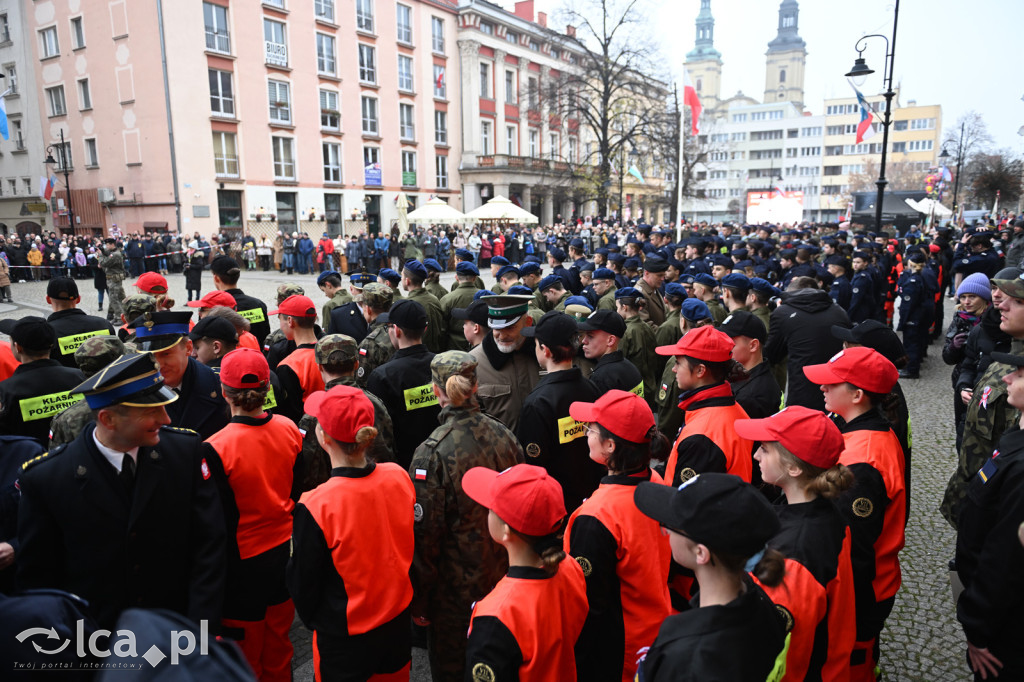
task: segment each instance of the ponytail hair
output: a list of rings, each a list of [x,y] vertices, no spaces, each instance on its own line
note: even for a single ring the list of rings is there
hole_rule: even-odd
[[[526,542],[535,553],[540,557],[543,570],[549,575],[554,575],[558,570],[558,564],[568,556],[564,550],[564,533],[568,517],[566,516],[554,532],[541,536],[533,536],[522,533],[509,526],[511,531]]]
[[[342,450],[345,455],[350,457],[363,454],[378,436],[378,430],[372,426],[364,426],[359,429],[356,434],[354,443],[344,443],[337,441]]]
[[[799,467],[803,471],[798,480],[805,482],[807,491],[826,499],[834,499],[851,487],[855,481],[854,475],[845,465],[837,463],[831,467],[823,468],[815,466],[804,461],[786,449],[781,443],[777,443],[781,458],[785,464]]]
[[[452,405],[456,407],[461,407],[472,401],[476,391],[476,381],[469,378],[461,374],[454,374],[448,377],[443,388],[445,394]]]
[[[715,559],[727,570],[734,573],[750,573],[763,585],[767,587],[774,587],[780,584],[785,576],[785,556],[777,550],[766,546],[763,550],[751,557],[746,557],[732,553],[720,552],[710,548]]]

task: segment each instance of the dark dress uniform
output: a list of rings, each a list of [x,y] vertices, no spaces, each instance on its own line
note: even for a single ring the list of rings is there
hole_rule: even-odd
[[[381,399],[387,408],[393,422],[397,426],[395,436],[395,461],[404,469],[408,469],[414,451],[430,434],[436,427],[440,408],[432,387],[430,363],[435,354],[428,351],[422,343],[395,351],[390,362],[375,369],[368,379],[366,388]]]
[[[870,319],[877,319],[878,313],[877,298],[875,292],[875,284],[871,276],[865,271],[855,272],[851,285],[851,296],[849,305],[847,309],[850,321],[855,324]]]
[[[573,368],[543,375],[523,403],[516,434],[527,456],[526,463],[544,467],[562,486],[566,510],[574,510],[597,488],[606,469],[590,459],[585,425],[574,420],[569,414],[570,403],[577,401],[595,401],[600,395],[592,383],[584,378],[579,368]]]
[[[233,288],[225,291],[236,300],[236,310],[239,314],[250,322],[250,331],[257,339],[261,347],[271,331],[267,306],[261,299],[245,294],[241,289]]]
[[[0,435],[18,435],[34,438],[45,448],[48,442],[50,424],[54,416],[79,400],[81,396],[72,396],[70,390],[85,380],[85,376],[80,370],[67,367],[52,359],[42,359],[18,365],[11,377],[0,383]]]
[[[171,609],[196,621],[208,620],[214,630],[220,619],[225,582],[225,527],[219,499],[209,467],[200,454],[201,438],[190,430],[162,427],[159,445],[139,447],[133,486],[126,485],[110,462],[101,454],[94,441],[95,424],[88,425],[76,440],[24,465],[20,483],[18,582],[22,589],[59,588],[88,599],[101,626],[111,628],[122,610],[131,607]]]
[[[633,363],[626,359],[621,351],[615,351],[607,353],[597,360],[589,379],[600,395],[614,389],[628,391],[645,398],[643,378],[639,371]]]
[[[175,390],[182,398],[166,406],[167,412],[172,421],[170,425],[194,430],[204,439],[208,438],[228,424],[230,420],[230,413],[221,393],[220,382],[216,372],[190,357],[180,386]]]
[[[79,308],[73,308],[52,313],[46,320],[53,328],[57,337],[57,341],[51,352],[51,358],[60,362],[63,366],[78,369],[74,355],[75,351],[82,342],[91,336],[104,335],[114,335],[114,328],[103,318],[89,315]]]
[[[782,409],[782,391],[771,372],[771,367],[765,360],[751,370],[747,379],[732,384],[733,393],[736,401],[744,410],[750,419],[760,419],[769,417]]]
[[[354,338],[357,342],[361,342],[368,332],[368,325],[357,302],[353,301],[337,307],[332,311],[326,334],[343,334]]]
[[[850,280],[844,276],[840,276],[835,278],[829,290],[830,297],[841,307],[849,312],[851,304],[852,292],[852,286]]]
[[[913,378],[919,377],[921,361],[927,340],[928,327],[930,315],[930,292],[922,274],[914,273],[908,268],[900,277],[897,284],[897,293],[900,299],[898,330],[903,332],[903,343],[909,361],[901,374]]]

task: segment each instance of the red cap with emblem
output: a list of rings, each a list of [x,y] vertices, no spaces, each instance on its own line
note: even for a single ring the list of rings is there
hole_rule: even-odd
[[[516,531],[529,536],[542,537],[559,531],[566,514],[561,485],[541,467],[524,464],[518,464],[500,473],[485,467],[473,467],[465,473],[462,480],[463,491],[472,499],[492,511]]]
[[[313,302],[309,297],[302,295],[292,295],[281,302],[278,309],[270,311],[268,314],[273,315],[281,314],[293,317],[308,317],[315,318],[317,315],[315,306]]]
[[[263,354],[257,350],[249,348],[239,348],[228,353],[222,358],[220,372],[220,380],[222,384],[230,388],[239,389],[255,389],[269,386],[269,366]]]
[[[166,278],[160,274],[155,272],[146,272],[139,276],[135,284],[138,289],[147,294],[163,294],[168,292],[168,286]]]
[[[594,402],[574,402],[570,404],[569,411],[572,418],[581,422],[598,423],[614,435],[634,443],[645,443],[649,441],[648,434],[655,425],[653,414],[644,399],[633,393],[620,390],[611,390]]]
[[[201,308],[210,308],[218,306],[224,306],[234,310],[237,304],[233,296],[225,291],[216,290],[209,292],[200,299],[195,301],[190,301],[186,304],[188,307]]]
[[[735,342],[729,335],[711,326],[704,326],[691,331],[682,336],[676,344],[667,346],[660,346],[655,349],[657,354],[669,356],[679,356],[683,355],[708,362],[724,362],[730,359]]]
[[[305,412],[316,418],[323,431],[336,441],[343,443],[354,443],[358,432],[362,428],[374,425],[374,406],[361,390],[352,386],[336,386],[327,391],[319,391],[312,394],[306,399],[304,406]]]
[[[826,363],[817,365],[808,365],[803,368],[805,376],[813,383],[824,385],[843,383],[849,383],[856,387],[872,393],[887,394],[892,390],[899,378],[898,371],[893,363],[875,350],[864,346],[843,349]]]
[[[768,418],[758,419],[738,419],[733,423],[737,435],[748,440],[764,442],[778,442],[787,450],[801,460],[819,468],[826,469],[836,464],[845,446],[844,439],[838,428],[823,412],[801,406],[790,406]]]

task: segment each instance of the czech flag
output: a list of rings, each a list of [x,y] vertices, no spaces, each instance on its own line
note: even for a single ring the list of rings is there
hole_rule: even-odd
[[[857,127],[857,135],[855,144],[859,144],[873,137],[876,132],[872,124],[872,115],[870,107],[867,101],[861,92],[850,82],[855,94],[860,107],[861,117]]]
[[[702,106],[694,86],[689,77],[688,71],[684,68],[683,71],[683,80],[684,90],[683,105],[691,107],[691,121],[692,135],[695,136],[699,134],[699,120],[702,110]]]

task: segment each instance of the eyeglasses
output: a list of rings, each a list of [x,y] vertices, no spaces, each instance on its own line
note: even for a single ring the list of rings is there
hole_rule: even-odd
[[[592,434],[600,438],[602,435],[599,428],[597,428],[593,425],[589,425],[586,431],[588,435]]]

